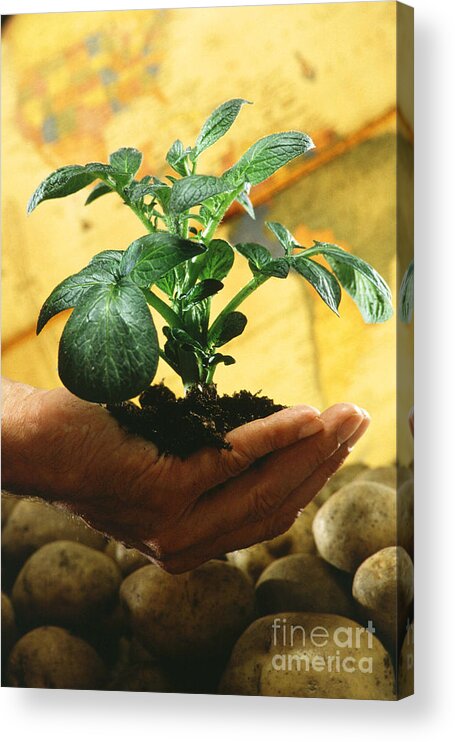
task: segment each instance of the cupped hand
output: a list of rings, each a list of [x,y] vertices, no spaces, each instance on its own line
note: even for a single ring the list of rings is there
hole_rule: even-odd
[[[183,572],[224,553],[275,537],[289,528],[297,516],[345,460],[352,447],[368,428],[368,414],[353,404],[337,404],[321,413],[312,407],[301,405],[282,410],[266,418],[243,425],[227,434],[232,450],[204,449],[183,460],[173,456],[161,456],[153,444],[125,431],[103,407],[82,401],[63,389],[48,392],[32,390],[22,405],[32,422],[33,441],[23,445],[23,465],[32,469],[21,487],[25,494],[34,494],[56,502],[81,516],[95,528],[141,551],[170,573]]]

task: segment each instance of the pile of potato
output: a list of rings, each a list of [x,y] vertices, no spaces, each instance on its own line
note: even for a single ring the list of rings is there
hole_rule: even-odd
[[[93,531],[82,520],[46,503],[2,495],[2,683],[18,687],[107,689],[164,692],[200,692],[254,695],[342,698],[391,699],[412,693],[413,505],[412,471],[400,469],[397,490],[397,467],[372,468],[356,464],[344,466],[301,514],[289,531],[277,538],[216,559],[180,576],[168,575],[138,552]]]

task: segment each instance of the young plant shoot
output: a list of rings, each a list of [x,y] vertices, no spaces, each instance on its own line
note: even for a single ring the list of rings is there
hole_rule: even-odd
[[[250,189],[273,175],[278,169],[315,147],[309,135],[295,130],[268,135],[253,144],[233,166],[219,176],[196,173],[200,155],[228,131],[247,101],[239,98],[224,102],[205,120],[193,147],[176,140],[165,157],[174,174],[161,179],[149,175],[136,179],[143,155],[135,148],[122,148],[110,155],[108,164],[67,165],[50,174],[36,189],[27,207],[30,213],[43,201],[63,197],[94,184],[85,204],[115,192],[143,223],[146,233],[123,250],[107,249],[94,256],[86,267],[62,281],[45,301],[38,318],[37,333],[59,312],[73,307],[59,344],[59,375],[64,385],[77,396],[93,402],[113,404],[128,400],[147,389],[155,377],[159,356],[181,377],[186,392],[195,385],[211,385],[218,364],[234,364],[234,358],[222,352],[224,346],[244,331],[248,319],[239,309],[245,300],[266,281],[285,280],[291,271],[308,281],[331,310],[337,314],[343,288],[354,299],[366,323],[385,322],[392,314],[390,289],[373,267],[336,245],[318,241],[308,248],[300,245],[286,227],[277,222],[266,223],[280,245],[281,255],[275,258],[264,245],[249,242],[232,245],[215,234],[228,209],[236,200],[254,220],[254,209],[249,197]],[[232,269],[235,257],[247,260],[252,277],[215,318],[211,316],[211,297],[223,290],[223,281]],[[153,319],[154,311],[165,319],[164,344],[160,345]],[[316,261],[322,256],[328,267]]]

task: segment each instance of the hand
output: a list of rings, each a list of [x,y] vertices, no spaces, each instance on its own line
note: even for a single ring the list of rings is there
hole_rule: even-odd
[[[280,411],[267,418],[246,424],[227,434],[233,450],[204,449],[185,459],[160,455],[153,444],[124,431],[104,408],[78,399],[65,390],[42,391],[5,381],[3,434],[5,487],[20,494],[39,496],[60,504],[81,516],[95,528],[141,551],[169,572],[178,573],[192,568],[211,558],[276,536],[289,528],[297,516],[344,461],[369,424],[368,414],[352,404],[337,404],[320,414],[315,408],[301,405]]]

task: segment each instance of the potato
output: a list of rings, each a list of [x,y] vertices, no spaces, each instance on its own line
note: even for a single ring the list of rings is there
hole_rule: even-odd
[[[407,468],[395,465],[391,465],[374,468],[367,468],[356,476],[355,481],[373,481],[396,489],[398,485],[412,477],[412,472]]]
[[[387,647],[395,652],[398,639],[402,636],[408,612],[413,596],[413,564],[407,552],[401,547],[387,547],[368,558],[360,565],[354,577],[353,586],[353,595],[362,608],[364,621],[371,620]]]
[[[4,527],[13,511],[20,501],[20,498],[17,497],[3,490],[2,489],[1,496],[1,527]]]
[[[58,540],[74,541],[96,549],[104,549],[106,542],[104,536],[88,526],[79,518],[63,510],[57,508],[43,501],[23,499],[16,507],[8,520],[2,534],[2,555],[10,563],[21,566],[29,556],[43,545]]]
[[[401,547],[387,547],[369,557],[360,565],[355,574],[353,582],[353,596],[363,607],[386,617],[396,617],[397,607],[407,610],[413,598],[413,564],[407,552]]]
[[[273,562],[275,558],[297,553],[304,553],[317,554],[312,531],[312,523],[318,508],[314,502],[310,502],[300,514],[289,530],[273,539],[229,554],[228,559],[231,563],[243,570],[255,584],[260,575],[267,566]]]
[[[355,612],[355,604],[345,586],[342,586],[339,576],[344,577],[317,555],[307,554],[294,554],[277,560],[267,567],[260,577],[256,586],[256,596],[258,608],[261,615],[286,611],[303,611],[340,614],[352,616]]]
[[[4,662],[8,655],[15,641],[16,635],[16,629],[14,612],[12,604],[10,600],[6,594],[2,592],[1,595],[1,638],[2,658],[2,662]]]
[[[327,614],[295,612],[278,614],[261,618],[254,622],[239,639],[235,646],[220,683],[219,692],[225,694],[325,698],[378,699],[391,700],[395,698],[393,669],[389,656],[379,641],[363,627],[348,618]]]
[[[397,506],[398,510],[397,515],[398,544],[402,546],[412,558],[414,551],[414,483],[413,479],[409,479],[400,486],[397,493]]]
[[[339,469],[329,480],[326,484],[315,497],[313,501],[318,507],[322,506],[332,494],[351,481],[362,472],[368,469],[367,465],[361,462],[351,464],[346,464]]]
[[[383,548],[396,545],[397,539],[397,520],[396,493],[392,488],[374,482],[356,481],[344,486],[330,497],[317,513],[313,522],[313,533],[317,548],[321,556],[335,567],[353,573],[366,558]]]
[[[120,592],[121,599],[126,609],[134,635],[151,651],[157,656],[181,660],[186,657],[221,656],[229,652],[234,642],[252,619],[254,603],[254,589],[249,579],[238,569],[229,563],[214,560],[182,575],[171,575],[154,565],[144,567],[134,572],[123,581]]]
[[[42,547],[29,558],[18,575],[12,591],[12,600],[18,619],[25,625],[55,624],[67,627],[78,627],[90,624],[106,616],[114,606],[117,599],[121,578],[120,571],[113,561],[103,553],[78,543],[67,541],[56,541]]]
[[[302,511],[288,531],[266,542],[267,549],[276,557],[285,556],[292,553],[316,553],[315,545],[312,533],[312,524],[318,508],[314,502],[310,502]]]
[[[7,684],[14,687],[33,688],[100,689],[103,685],[106,673],[104,665],[94,649],[85,641],[72,635],[67,631],[58,627],[47,626],[37,628],[23,636],[15,645],[10,655],[7,670]]]
[[[111,540],[105,549],[106,554],[115,561],[124,576],[126,576],[136,570],[143,566],[150,564],[150,560],[143,554],[135,548],[128,548],[121,543],[114,540]]]
[[[401,649],[398,666],[398,678],[397,682],[398,688],[398,694],[400,699],[413,695],[414,691],[414,624],[412,623],[408,628]]]
[[[174,691],[169,679],[160,667],[155,662],[143,662],[130,667],[120,674],[109,686],[109,690],[131,691],[138,692],[156,692],[161,693]]]
[[[267,547],[267,542],[263,542],[244,549],[238,550],[227,555],[229,562],[244,572],[254,584],[267,566],[273,562],[274,558]]]

